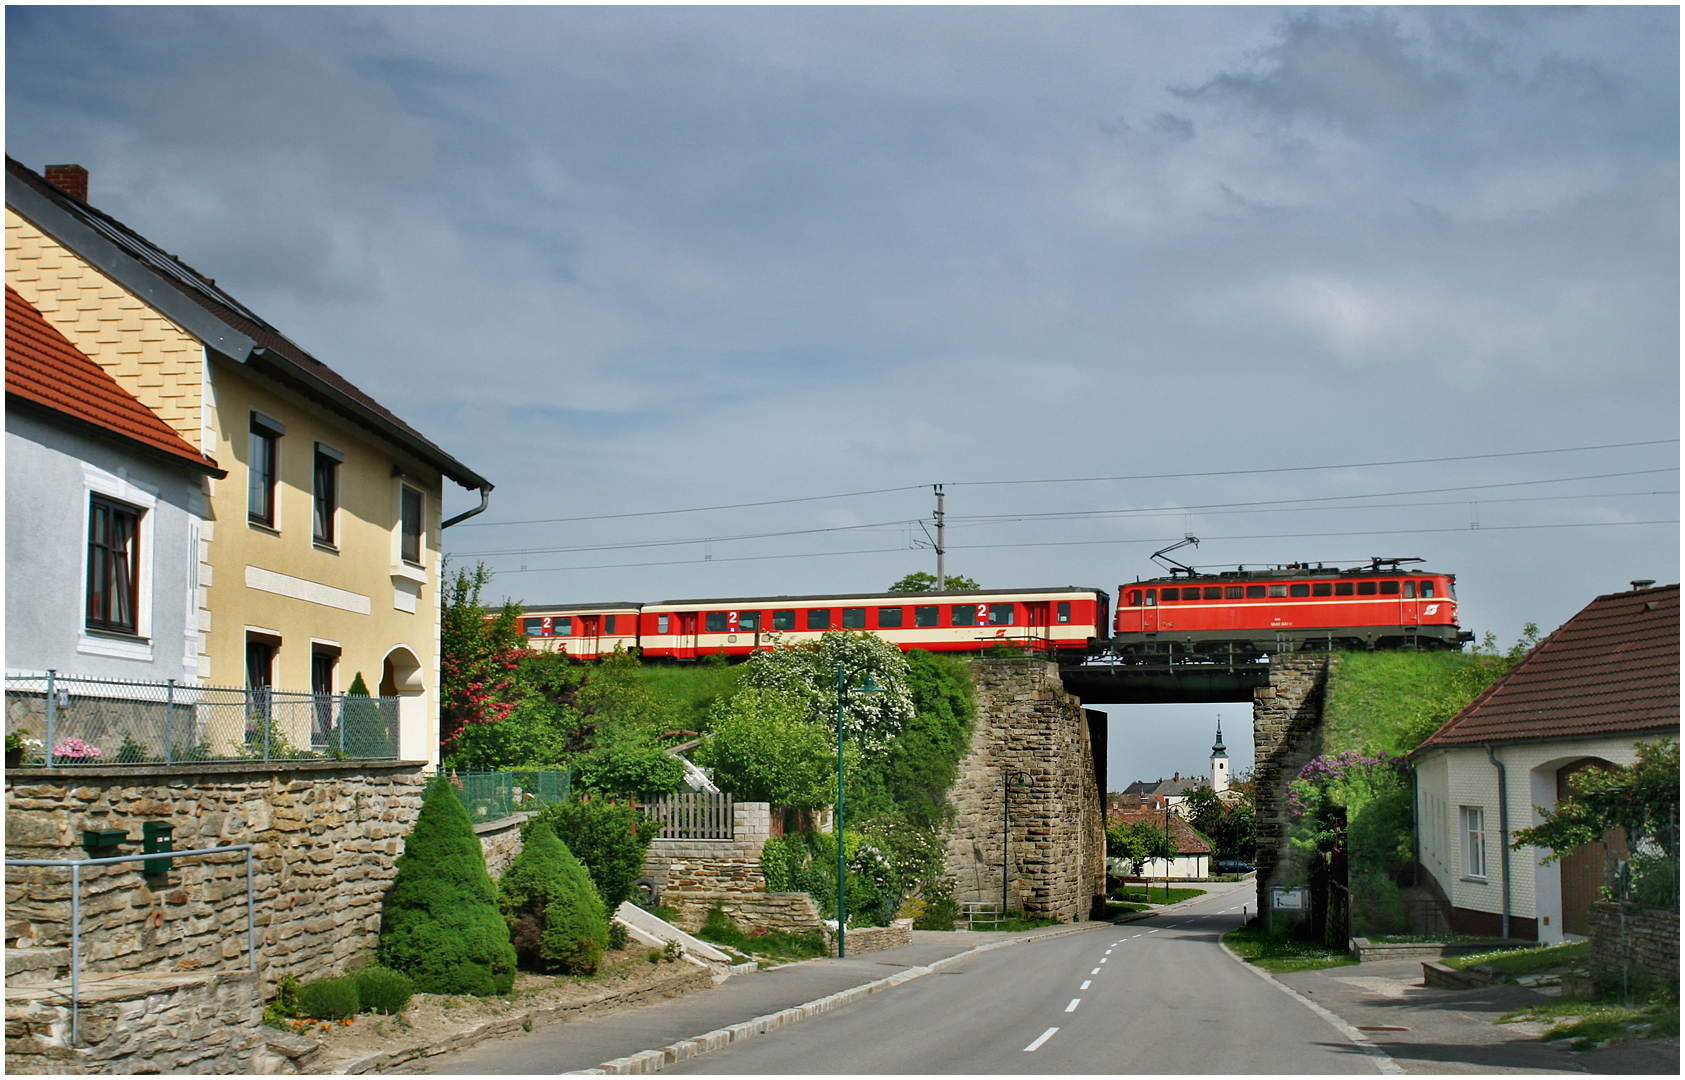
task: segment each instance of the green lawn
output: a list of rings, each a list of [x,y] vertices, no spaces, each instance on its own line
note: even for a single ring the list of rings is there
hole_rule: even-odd
[[[1107,901],[1106,906],[1108,916],[1114,916],[1147,910],[1149,905],[1143,904],[1112,901]]]
[[[1356,964],[1358,960],[1346,952],[1333,950],[1316,943],[1274,936],[1260,930],[1240,929],[1224,934],[1224,943],[1242,959],[1270,972],[1283,973],[1321,969]]]
[[[1149,886],[1145,888],[1132,886],[1116,889],[1110,895],[1108,899],[1128,903],[1141,903],[1153,905],[1160,905],[1176,903],[1204,895],[1205,890],[1194,888],[1170,888],[1166,897],[1166,889],[1162,886]]]
[[[1589,942],[1577,942],[1553,946],[1525,949],[1508,949],[1448,958],[1441,962],[1456,970],[1463,970],[1475,965],[1486,965],[1512,975],[1517,975],[1550,970],[1567,962],[1589,955]]]
[[[1664,999],[1642,1004],[1628,1005],[1613,1003],[1561,1000],[1532,1006],[1504,1016],[1497,1022],[1506,1023],[1521,1021],[1559,1021],[1541,1037],[1545,1041],[1573,1039],[1570,1049],[1578,1051],[1593,1049],[1604,1042],[1615,1039],[1677,1037],[1679,1033],[1679,1006],[1677,1001]]]
[[[1368,936],[1368,940],[1373,943],[1398,944],[1427,943],[1482,943],[1489,942],[1499,944],[1503,939],[1497,938],[1450,934],[1422,935],[1394,934]]]

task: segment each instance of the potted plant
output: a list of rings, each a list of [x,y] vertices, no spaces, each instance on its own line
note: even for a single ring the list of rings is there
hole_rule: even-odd
[[[25,749],[24,738],[21,732],[14,731],[8,733],[5,737],[5,756],[4,761],[6,769],[13,769],[21,766]]]

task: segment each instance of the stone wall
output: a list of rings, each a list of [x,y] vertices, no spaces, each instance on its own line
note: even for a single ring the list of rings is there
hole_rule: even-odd
[[[1646,983],[1651,987],[1677,987],[1679,983],[1679,942],[1680,916],[1677,910],[1653,909],[1600,900],[1591,906],[1589,931],[1592,977],[1602,986],[1620,986],[1624,972],[1630,985],[1641,990]]]
[[[6,774],[6,857],[84,859],[83,829],[122,829],[130,838],[122,853],[139,852],[142,821],[172,822],[176,850],[253,843],[259,968],[268,987],[288,973],[305,980],[334,973],[377,946],[383,897],[420,805],[424,783],[419,762],[321,762],[317,761],[13,770]],[[242,852],[221,856],[176,859],[166,875],[144,875],[141,863],[87,869],[83,879],[81,924],[84,972],[226,970],[244,966],[247,943],[246,863]],[[42,948],[70,944],[69,869],[7,867],[5,940],[8,948]]]
[[[661,894],[661,903],[680,912],[680,923],[687,929],[699,928],[710,907],[720,905],[748,930],[756,924],[784,930],[768,922],[755,922],[752,912],[764,906],[769,914],[781,906],[767,903],[766,881],[760,862],[762,849],[771,832],[771,809],[768,803],[734,802],[732,839],[690,840],[656,838],[645,855],[645,874],[656,882]],[[791,916],[798,923],[804,921],[798,916]],[[817,929],[816,923],[803,929]]]
[[[1257,846],[1256,852],[1258,911],[1266,911],[1271,886],[1287,884],[1296,874],[1287,857],[1287,823],[1284,787],[1306,763],[1323,752],[1322,705],[1330,665],[1339,663],[1336,655],[1272,656],[1268,686],[1255,689],[1253,709]]]
[[[238,971],[216,974],[149,973],[81,983],[78,1029],[81,1045],[72,1048],[71,1009],[62,988],[8,988],[6,1005],[5,1070],[10,1073],[82,1074],[87,1073],[251,1073],[260,1071],[262,991],[257,972]]]
[[[1024,773],[1030,782],[1010,795],[1008,907],[1022,909],[1029,916],[1069,921],[1086,919],[1104,891],[1104,828],[1087,720],[1078,700],[1064,692],[1056,665],[1033,659],[982,659],[972,663],[978,711],[970,748],[960,762],[958,779],[947,795],[957,814],[946,838],[946,871],[954,880],[956,901],[1000,901],[1002,879],[1003,773]]]
[[[488,873],[494,882],[503,874],[524,847],[519,826],[534,814],[530,811],[475,825],[474,830],[480,841]]]

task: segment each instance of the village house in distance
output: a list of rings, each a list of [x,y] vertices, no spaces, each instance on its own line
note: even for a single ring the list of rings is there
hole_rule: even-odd
[[[86,469],[74,495],[77,541],[72,551],[42,550],[9,565],[7,669],[13,675],[59,672],[157,681],[156,657],[180,656],[171,671],[191,683],[343,695],[360,672],[371,695],[399,698],[396,757],[437,764],[441,552],[441,499],[445,480],[479,492],[483,511],[492,485],[180,260],[88,203],[88,172],[77,165],[49,166],[44,176],[7,157],[5,281],[11,294],[162,422],[201,462],[195,492],[167,504],[183,521],[150,512],[157,498],[105,468]],[[51,606],[68,631],[16,624],[14,599],[36,573],[68,577],[51,587],[81,592],[90,513],[114,514],[121,527],[108,555],[133,574],[116,583],[142,621],[122,615],[90,621],[83,604]],[[143,620],[182,604],[175,591],[193,597],[175,623],[183,638],[154,641]],[[295,746],[312,746],[311,714],[299,712],[282,734]],[[11,530],[30,528],[9,501]]]

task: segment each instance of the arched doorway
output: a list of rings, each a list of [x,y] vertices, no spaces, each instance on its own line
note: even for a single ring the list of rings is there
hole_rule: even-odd
[[[1605,878],[1606,860],[1627,858],[1624,831],[1612,828],[1600,841],[1585,844],[1560,861],[1563,933],[1589,937],[1589,916],[1592,903],[1599,898]],[[1614,768],[1614,763],[1598,758],[1580,758],[1563,766],[1556,771],[1556,795],[1558,803],[1570,795],[1570,777],[1593,767]]]
[[[400,644],[393,648],[384,659],[379,694],[383,697],[397,697],[399,704],[399,723],[398,756],[403,759],[434,762],[437,754],[437,741],[433,727],[428,718],[422,665],[412,650]]]

